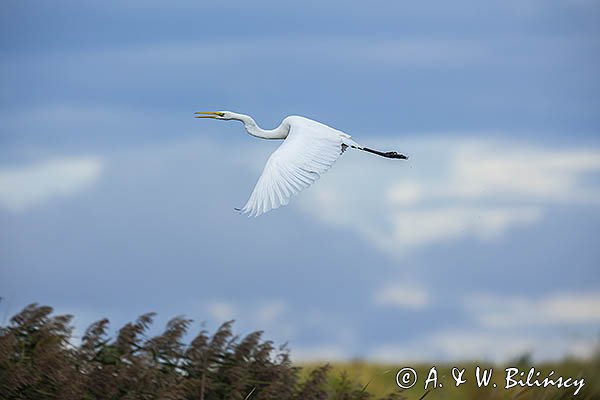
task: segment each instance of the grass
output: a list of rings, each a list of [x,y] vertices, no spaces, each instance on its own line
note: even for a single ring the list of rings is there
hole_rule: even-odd
[[[600,399],[600,357],[598,355],[587,361],[566,359],[558,362],[532,363],[526,358],[504,365],[496,365],[474,362],[419,364],[401,364],[389,365],[357,361],[331,364],[330,383],[332,387],[345,377],[367,387],[369,392],[380,398],[393,393],[401,393],[407,400],[432,399],[456,400],[473,399],[517,399],[522,400],[545,399]],[[584,378],[584,386],[575,397],[574,393],[577,387],[561,388],[550,386],[545,388],[516,386],[508,389],[505,388],[506,368],[513,367],[525,372],[525,378],[530,368],[535,366],[535,371],[540,373],[538,379],[542,380],[553,370],[552,378],[563,377]],[[396,385],[396,373],[405,367],[411,367],[417,372],[418,382],[411,389],[403,390]],[[488,387],[478,387],[475,380],[476,366],[494,370]],[[429,391],[423,387],[430,368],[436,366],[438,387]],[[457,387],[451,373],[454,366],[465,370],[463,377],[467,382]],[[322,364],[304,364],[301,371],[304,380],[312,370]],[[491,387],[496,382],[497,388]]]
[[[149,398],[277,400],[374,400],[487,399],[491,400],[514,399],[524,400],[581,399],[600,399],[600,350],[586,361],[569,359],[551,363],[534,363],[526,356],[505,365],[470,362],[436,364],[437,381],[428,388],[424,386],[432,364],[405,364],[387,365],[357,361],[343,363],[302,365],[298,368],[291,363],[286,345],[277,349],[272,342],[263,340],[261,332],[254,332],[242,337],[233,334],[232,321],[224,323],[212,335],[202,329],[191,341],[184,341],[191,321],[182,317],[171,318],[162,334],[154,336],[147,334],[155,314],[149,312],[121,328],[115,337],[108,336],[108,319],[95,322],[86,331],[79,345],[73,346],[71,315],[54,315],[51,307],[31,304],[12,318],[9,326],[0,327],[0,399],[126,399]],[[574,387],[525,387],[505,388],[505,367],[517,367],[525,373],[535,366],[541,381],[553,370],[553,379],[566,378],[584,379],[585,385],[576,397]],[[397,372],[406,367],[414,368],[419,378],[416,385],[402,392],[396,383]],[[477,387],[474,376],[477,365],[484,369],[493,368],[492,383],[485,387]],[[454,366],[465,369],[465,383],[457,387],[451,371]]]

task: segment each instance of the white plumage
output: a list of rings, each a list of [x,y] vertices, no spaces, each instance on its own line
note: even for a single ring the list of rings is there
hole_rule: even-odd
[[[349,135],[326,125],[304,117],[296,116],[286,117],[278,128],[271,130],[264,130],[258,127],[254,120],[246,115],[224,111],[222,112],[199,112],[197,118],[208,118],[230,120],[238,120],[243,122],[249,134],[265,139],[284,139],[283,143],[269,158],[246,204],[239,211],[250,216],[258,216],[271,210],[288,204],[292,197],[315,182],[324,173],[329,169],[346,149],[350,147],[366,151],[390,158],[407,159],[404,155],[393,152],[385,153],[363,147],[353,141]]]
[[[285,119],[283,124],[290,124],[289,134],[279,148],[270,156],[258,181],[250,197],[241,212],[256,216],[289,203],[290,198],[311,185],[336,162],[342,153],[345,146],[359,146],[351,140],[349,135],[312,120],[302,117],[292,116]]]

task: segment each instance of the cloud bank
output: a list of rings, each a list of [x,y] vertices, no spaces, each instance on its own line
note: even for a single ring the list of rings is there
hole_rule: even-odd
[[[13,167],[0,167],[0,207],[11,212],[20,212],[30,208],[47,204],[55,199],[73,196],[89,187],[98,180],[102,172],[103,164],[99,158],[93,157],[66,157],[35,162],[28,165]]]
[[[541,146],[525,145],[511,140],[427,139],[387,140],[378,142],[381,148],[399,148],[411,155],[409,162],[395,164],[376,159],[366,159],[369,155],[353,154],[341,161],[331,176],[324,177],[318,188],[301,200],[302,209],[324,223],[352,229],[375,246],[392,254],[401,254],[423,248],[433,244],[471,238],[481,241],[501,240],[513,230],[525,227],[542,221],[549,206],[560,204],[600,205],[600,185],[597,178],[600,168],[600,151],[593,149],[548,149]]]

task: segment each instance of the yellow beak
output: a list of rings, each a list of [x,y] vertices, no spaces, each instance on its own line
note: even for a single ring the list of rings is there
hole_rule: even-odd
[[[219,112],[196,112],[194,113],[198,115],[194,117],[197,118],[210,118],[217,119],[217,117],[223,117],[224,115],[223,113]]]

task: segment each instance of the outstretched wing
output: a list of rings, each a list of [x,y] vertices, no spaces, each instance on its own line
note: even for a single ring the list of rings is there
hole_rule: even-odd
[[[311,185],[325,172],[329,169],[340,156],[347,146],[355,144],[348,135],[320,123],[300,117],[287,117],[290,124],[290,132],[281,146],[270,156],[258,181],[250,197],[245,205],[240,211],[251,216],[257,216],[289,203],[290,198]]]

